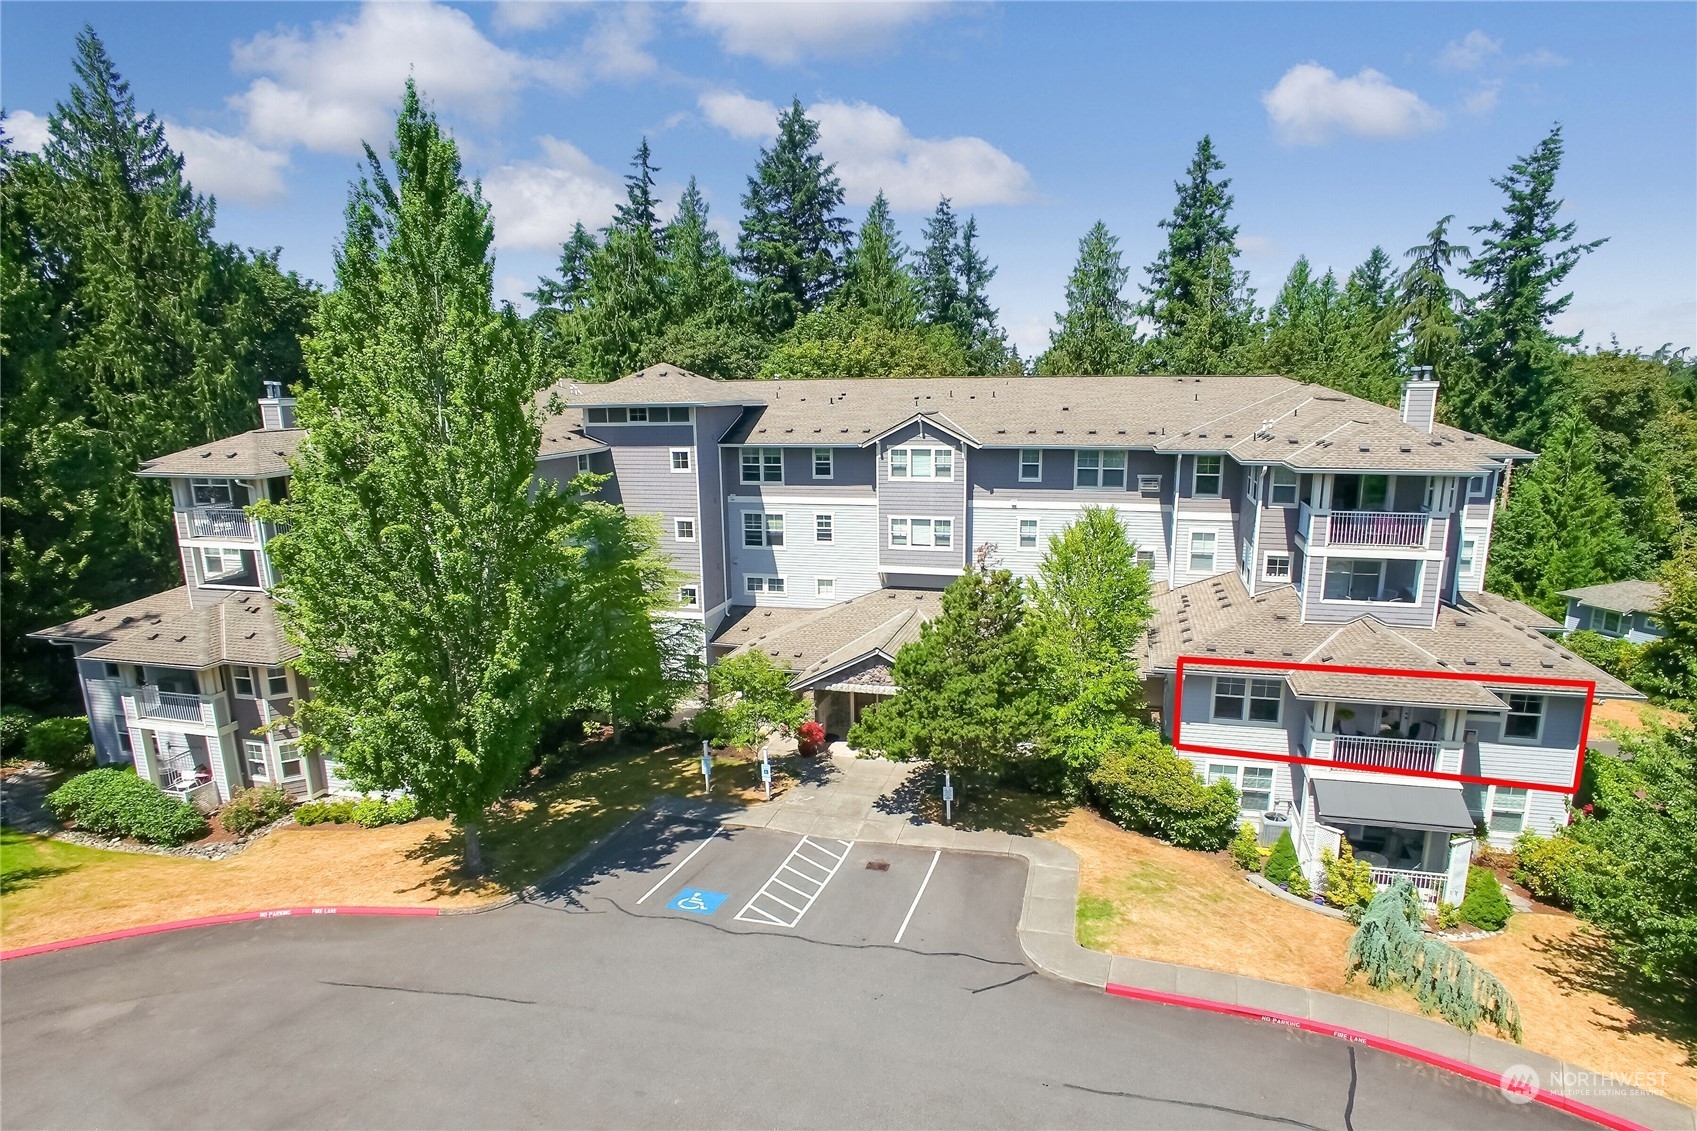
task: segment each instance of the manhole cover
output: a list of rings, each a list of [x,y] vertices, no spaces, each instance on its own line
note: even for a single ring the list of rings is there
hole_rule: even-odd
[[[880,860],[872,860],[867,862],[865,866],[866,870],[885,872],[889,870],[890,866],[889,862]]]

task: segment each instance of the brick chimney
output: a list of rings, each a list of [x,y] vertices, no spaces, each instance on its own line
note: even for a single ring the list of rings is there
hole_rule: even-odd
[[[1430,434],[1434,426],[1439,384],[1434,378],[1432,366],[1418,366],[1413,368],[1411,377],[1403,383],[1400,413],[1402,422]]]
[[[283,387],[280,382],[268,381],[263,384],[264,394],[258,401],[264,430],[282,430],[295,428],[295,397],[283,395]]]

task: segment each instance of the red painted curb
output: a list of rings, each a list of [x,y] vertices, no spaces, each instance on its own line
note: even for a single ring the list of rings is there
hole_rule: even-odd
[[[1422,1048],[1344,1027],[1281,1013],[1137,987],[1108,983],[1105,987],[1107,994],[1224,1014],[1289,1026],[1392,1053],[1432,1065],[1483,1083],[1501,1086],[1502,1074]],[[1614,1114],[1538,1087],[1529,1098],[1538,1102],[1618,1131],[1650,1131],[1642,1125]]]
[[[409,917],[435,917],[442,913],[436,908],[337,906],[323,907],[301,907],[231,913],[130,928],[94,935],[25,947],[0,952],[0,961],[75,948],[122,939],[180,930],[254,920],[323,915]]]

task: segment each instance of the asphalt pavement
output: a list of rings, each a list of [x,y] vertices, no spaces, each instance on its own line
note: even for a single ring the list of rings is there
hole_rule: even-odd
[[[1021,859],[656,820],[631,825],[535,901],[483,914],[426,919],[279,919],[152,936],[10,961],[0,967],[0,1124],[9,1127],[803,1127],[1514,1128],[1588,1126],[1539,1105],[1512,1105],[1497,1090],[1401,1058],[1279,1026],[1119,999],[1041,976],[1024,962],[1015,934],[1025,878]]]

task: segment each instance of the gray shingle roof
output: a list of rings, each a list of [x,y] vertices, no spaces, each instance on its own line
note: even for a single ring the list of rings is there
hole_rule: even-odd
[[[1653,612],[1661,603],[1666,592],[1658,582],[1640,580],[1627,580],[1564,591],[1560,595],[1577,599],[1586,605],[1620,613]]]
[[[263,430],[258,429],[158,457],[144,462],[136,474],[145,477],[204,477],[265,478],[289,474],[288,460],[306,434],[302,429]]]
[[[180,587],[121,606],[88,615],[30,634],[56,643],[100,645],[85,653],[89,659],[198,669],[224,663],[282,665],[301,654],[285,637],[271,597],[258,592],[238,591],[208,605],[190,607],[188,587]]]
[[[1562,623],[1519,601],[1493,593],[1481,592],[1461,595],[1460,607],[1469,611],[1498,615],[1516,625],[1541,631],[1561,630]]]
[[[742,607],[722,624],[712,642],[718,646],[733,645],[733,654],[756,649],[770,656],[778,666],[795,674],[791,685],[800,687],[877,651],[893,658],[902,645],[918,638],[920,627],[938,613],[941,603],[940,590],[885,588],[821,610],[797,610],[765,607]]]

